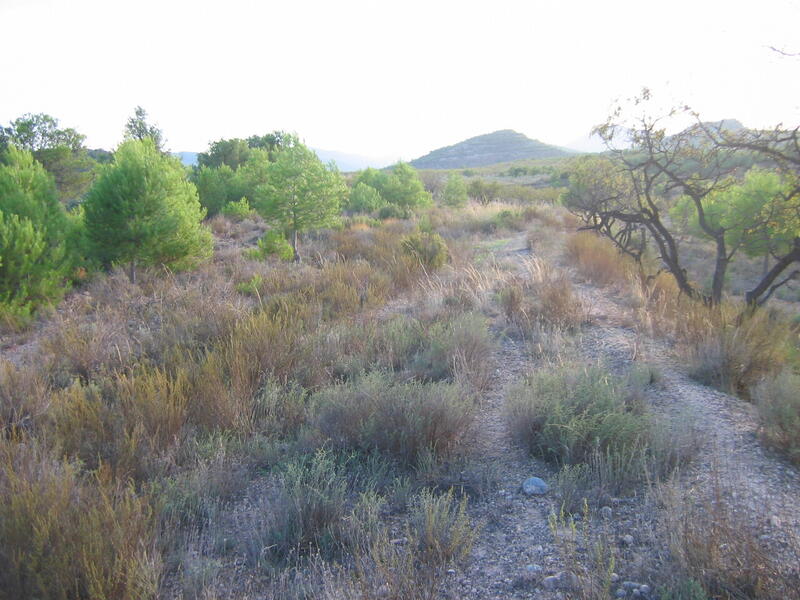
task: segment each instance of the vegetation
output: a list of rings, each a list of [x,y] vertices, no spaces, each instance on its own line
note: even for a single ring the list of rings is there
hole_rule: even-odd
[[[151,139],[125,141],[118,149],[113,163],[104,168],[84,203],[86,229],[92,256],[102,265],[108,267],[118,264],[128,265],[130,280],[135,283],[137,265],[161,265],[181,269],[210,257],[212,242],[210,233],[201,223],[204,213],[200,206],[194,186],[186,180],[183,170],[177,160],[162,155]]]

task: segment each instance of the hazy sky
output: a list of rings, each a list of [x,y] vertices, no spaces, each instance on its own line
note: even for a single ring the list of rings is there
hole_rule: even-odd
[[[614,99],[634,94],[647,85],[666,103],[689,102],[708,119],[737,118],[748,126],[800,123],[800,57],[781,57],[768,46],[799,53],[800,2],[787,0],[669,1],[424,1],[191,0],[0,0],[3,46],[0,56],[0,124],[28,112],[47,112],[87,135],[88,146],[112,148],[120,141],[124,122],[138,103],[165,132],[169,149],[203,151],[211,140],[283,129],[297,132],[311,146],[366,155],[411,159],[439,146],[498,129],[511,128],[548,143],[568,145],[605,118]]]

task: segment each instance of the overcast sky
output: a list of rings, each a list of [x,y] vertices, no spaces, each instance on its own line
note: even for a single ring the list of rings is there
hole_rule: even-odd
[[[511,128],[548,143],[569,145],[605,118],[615,98],[633,95],[647,85],[666,103],[689,103],[708,119],[737,118],[749,127],[800,123],[800,57],[782,57],[768,46],[799,53],[800,2],[787,0],[669,1],[427,1],[188,0],[0,0],[3,46],[0,56],[0,124],[29,112],[46,112],[84,133],[89,147],[113,148],[120,141],[125,120],[139,104],[163,130],[172,151],[203,151],[211,140],[262,133],[276,129],[295,131],[313,147],[372,156],[412,159],[435,148],[498,129]]]

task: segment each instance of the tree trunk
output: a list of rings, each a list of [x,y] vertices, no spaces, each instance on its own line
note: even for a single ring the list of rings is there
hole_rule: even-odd
[[[293,249],[294,255],[293,259],[295,263],[301,263],[301,258],[298,249],[298,230],[294,229],[291,236],[291,244]]]

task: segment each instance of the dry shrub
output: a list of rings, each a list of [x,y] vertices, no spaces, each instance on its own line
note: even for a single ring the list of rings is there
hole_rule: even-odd
[[[566,330],[576,330],[588,319],[585,306],[578,296],[567,275],[563,272],[554,270],[548,263],[537,257],[526,261],[525,266],[527,277],[525,284],[532,296],[521,312],[520,324],[526,329],[530,328],[537,321]]]
[[[723,481],[723,477],[716,469],[709,489],[688,496],[680,490],[669,490],[664,496],[667,502],[664,512],[667,538],[673,558],[680,573],[700,584],[708,597],[726,600],[775,600],[795,597],[800,581],[800,576],[795,568],[800,548],[790,549],[787,563],[769,551],[759,538],[761,534],[751,506],[742,504],[734,482]]]
[[[581,274],[594,283],[603,286],[627,282],[631,269],[630,262],[620,254],[611,242],[593,233],[587,232],[581,232],[568,237],[566,244],[566,254],[570,261],[577,266]]]
[[[491,377],[491,363],[489,359],[494,347],[494,342],[489,332],[486,318],[476,313],[462,313],[425,323],[425,332],[421,349],[413,361],[412,370],[418,378],[431,381],[439,381],[448,379],[463,378],[476,389],[485,389],[489,384]]]
[[[89,469],[96,469],[105,463],[121,481],[131,476],[137,480],[147,480],[167,469],[181,441],[188,413],[190,382],[184,373],[172,377],[162,370],[141,368],[133,375],[121,375],[115,379],[89,384],[76,383],[54,395],[50,426],[52,433],[51,442],[60,453],[78,459]]]
[[[748,398],[753,387],[762,380],[779,372],[786,363],[791,329],[779,317],[763,310],[754,313],[734,316],[732,307],[723,306],[709,311],[707,330],[685,351],[691,376],[705,384],[711,385],[726,392]]]
[[[50,406],[49,397],[50,391],[45,379],[38,371],[31,368],[23,370],[6,361],[0,360],[0,438],[21,433],[33,429],[42,416],[46,414]]]
[[[800,464],[800,375],[785,370],[776,377],[766,378],[756,386],[753,395],[757,405],[760,422],[760,431],[762,438],[767,445],[783,453],[795,464]]]
[[[333,447],[352,450],[376,451],[410,466],[431,452],[438,457],[448,456],[460,449],[474,415],[473,402],[460,386],[449,384],[394,383],[382,373],[373,373],[358,380],[325,389],[313,396],[314,426]]]
[[[73,465],[51,459],[34,443],[19,444],[0,440],[0,537],[3,541],[0,557],[0,598],[101,598],[116,600],[136,600],[156,597],[161,571],[161,565],[154,546],[155,525],[147,499],[137,497],[131,488],[113,483],[103,470],[94,477],[81,477]]]

